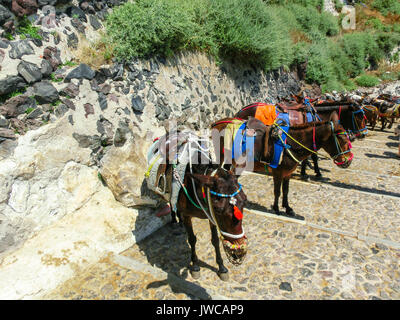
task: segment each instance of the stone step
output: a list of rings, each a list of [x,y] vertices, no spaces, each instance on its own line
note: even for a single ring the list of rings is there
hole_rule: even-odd
[[[400,197],[360,191],[355,189],[347,189],[330,185],[305,182],[293,179],[290,184],[289,197],[289,203],[296,213],[305,217],[306,221],[321,225],[327,227],[342,230],[348,232],[356,232],[366,236],[376,237],[393,241],[400,241],[400,216],[397,211],[400,206]],[[270,213],[274,199],[273,184],[273,177],[251,173],[243,175],[239,180],[243,185],[245,191],[249,201],[248,208]],[[281,206],[282,200],[281,196],[279,205]]]

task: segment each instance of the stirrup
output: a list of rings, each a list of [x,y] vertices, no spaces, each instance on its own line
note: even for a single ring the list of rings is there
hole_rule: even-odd
[[[165,195],[166,193],[167,183],[166,178],[164,173],[160,175],[157,181],[156,186],[156,192],[157,192],[162,195]],[[162,177],[164,184],[163,182],[164,190],[163,190],[159,187],[160,185],[160,181]]]

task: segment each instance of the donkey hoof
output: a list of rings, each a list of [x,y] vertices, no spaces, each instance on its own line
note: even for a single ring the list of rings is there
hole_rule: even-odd
[[[200,277],[200,271],[198,271],[190,270],[191,277],[194,279],[199,279]]]
[[[323,178],[321,174],[320,173],[315,175],[315,180],[319,181],[323,180]]]
[[[279,209],[280,208],[272,207],[272,213],[278,215],[280,214]]]
[[[227,272],[223,272],[225,273],[218,273],[219,278],[223,281],[228,281],[229,279],[229,273]]]
[[[307,174],[303,175],[300,176],[301,180],[306,181],[310,180],[309,179],[309,175],[305,175]]]

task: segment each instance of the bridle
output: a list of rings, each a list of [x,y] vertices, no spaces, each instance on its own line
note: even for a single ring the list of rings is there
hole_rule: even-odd
[[[345,131],[337,133],[335,133],[334,129],[334,125],[332,121],[330,123],[335,143],[338,153],[337,155],[331,157],[336,165],[342,165],[352,160],[354,157],[353,153],[351,152],[352,146],[347,132]],[[349,142],[349,149],[344,151],[342,149],[338,140],[338,135],[345,135]],[[347,153],[350,153],[350,157],[348,158],[345,157],[345,161],[339,162],[335,159]]]
[[[358,137],[365,131],[364,135],[368,133],[368,130],[366,125],[362,128],[360,128],[356,120],[356,114],[361,113],[362,113],[364,119],[366,120],[366,116],[364,110],[361,108],[358,109],[358,110],[350,112],[352,113],[351,117],[352,125],[353,130],[350,129],[346,130]],[[340,123],[341,111],[342,107],[340,105],[338,114],[339,120]]]

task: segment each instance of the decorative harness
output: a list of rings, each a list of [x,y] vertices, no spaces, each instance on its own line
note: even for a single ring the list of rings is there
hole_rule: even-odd
[[[234,214],[237,219],[240,220],[243,218],[243,214],[236,206],[237,199],[235,198],[239,193],[242,189],[242,185],[239,182],[239,188],[234,193],[230,194],[223,194],[210,190],[207,186],[207,199],[203,186],[202,189],[203,198],[206,208],[208,205],[208,210],[204,207],[198,197],[196,190],[196,185],[194,180],[192,177],[191,179],[195,197],[197,201],[197,203],[191,198],[181,178],[175,169],[175,165],[173,165],[174,170],[173,171],[174,177],[178,180],[182,187],[187,197],[192,204],[197,208],[202,210],[208,219],[212,224],[216,226],[219,237],[222,240],[224,240],[224,236],[234,239],[239,239],[245,236],[245,232],[243,228],[241,234],[232,234],[221,230],[216,219],[213,206],[211,200],[211,194],[218,197],[230,198],[230,202],[234,207]],[[190,134],[187,145],[189,149],[189,154],[191,154],[191,144],[192,140]],[[192,161],[190,156],[189,161],[189,165],[190,173],[192,173]],[[215,175],[218,169],[218,168],[211,173],[211,177]],[[203,155],[205,150],[209,151],[209,147],[208,149],[203,149]],[[208,158],[211,162],[211,158],[207,155]],[[207,167],[206,173],[208,169]]]
[[[368,130],[366,126],[363,127],[365,128],[359,128],[357,121],[355,119],[355,115],[359,113],[362,113],[365,120],[367,119],[364,111],[361,107],[359,110],[353,111],[352,112],[352,124],[353,130],[350,129],[346,130],[351,132],[349,133],[353,133],[356,137],[360,136],[363,131],[366,131],[365,135],[366,134],[368,133]],[[341,114],[342,106],[339,106],[339,113],[338,111],[339,123],[340,123]]]

